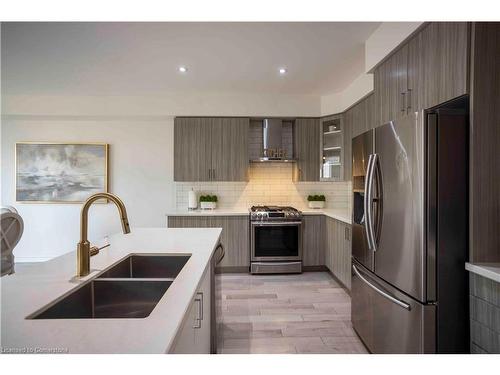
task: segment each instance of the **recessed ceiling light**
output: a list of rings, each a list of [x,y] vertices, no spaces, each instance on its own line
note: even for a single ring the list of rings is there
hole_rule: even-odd
[[[281,68],[279,68],[279,72],[282,76],[283,75],[287,73],[287,69],[283,67]]]
[[[188,69],[184,66],[181,66],[178,68],[179,72],[184,73],[186,73]]]

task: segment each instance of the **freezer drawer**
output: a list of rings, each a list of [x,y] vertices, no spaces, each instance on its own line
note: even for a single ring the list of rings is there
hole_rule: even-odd
[[[372,353],[435,353],[435,323],[436,309],[434,305],[424,305],[398,291],[377,277],[361,265],[353,260],[351,296],[352,298],[351,311],[353,327]]]

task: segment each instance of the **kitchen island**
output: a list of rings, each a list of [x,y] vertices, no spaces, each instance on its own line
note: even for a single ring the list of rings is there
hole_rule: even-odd
[[[211,260],[220,238],[221,228],[186,229],[140,228],[133,228],[130,234],[118,234],[110,236],[109,241],[110,246],[101,250],[99,254],[91,258],[91,274],[82,278],[75,278],[76,268],[76,252],[69,253],[47,262],[35,264],[24,267],[22,273],[1,277],[1,348],[3,353],[160,353],[178,352],[175,347],[184,327],[191,327],[193,323],[188,320],[193,305],[193,301],[203,280],[212,273]],[[180,255],[189,255],[189,259],[150,314],[144,318],[65,319],[25,319],[32,314],[91,279],[96,278],[103,271],[131,254]]]

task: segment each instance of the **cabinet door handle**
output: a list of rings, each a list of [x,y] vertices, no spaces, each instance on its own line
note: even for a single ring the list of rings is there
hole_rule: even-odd
[[[212,174],[214,181],[216,177],[216,170],[214,169],[211,170],[213,171]]]
[[[220,264],[220,263],[223,259],[225,256],[225,250],[222,244],[219,244],[217,248],[218,249],[220,250],[220,254],[219,257],[216,262],[216,265]]]
[[[211,180],[211,169],[208,169],[208,180]]]
[[[198,292],[197,295],[199,296],[201,303],[200,302],[199,319],[202,320],[203,320],[203,294],[202,292]]]
[[[402,101],[401,112],[406,112],[406,107],[405,103],[406,93],[404,92],[401,93],[402,97]]]
[[[197,329],[201,328],[202,324],[203,316],[203,293],[201,292],[197,292],[197,295],[195,299],[195,303],[198,303],[198,316],[195,320],[195,325],[193,325],[194,330],[195,329]]]
[[[412,107],[411,99],[412,97],[412,89],[409,88],[407,91],[407,94],[406,99],[407,103],[406,110],[408,114],[409,112],[409,111]]]

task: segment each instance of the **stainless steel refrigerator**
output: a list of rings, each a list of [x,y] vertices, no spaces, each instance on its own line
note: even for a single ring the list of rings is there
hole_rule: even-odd
[[[353,221],[352,226],[352,322],[354,328],[371,353],[461,353],[469,351],[468,278],[465,270],[468,248],[468,123],[465,111],[458,109],[440,109],[410,114],[400,121],[391,122],[360,135],[352,140]]]

